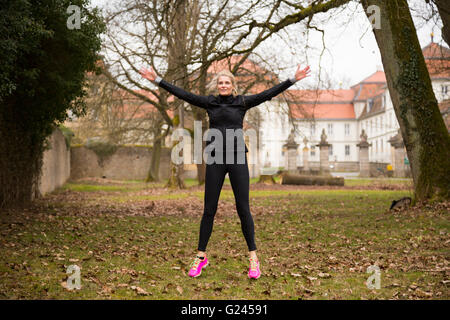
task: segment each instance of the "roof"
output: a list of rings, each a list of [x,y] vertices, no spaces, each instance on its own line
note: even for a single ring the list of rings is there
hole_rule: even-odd
[[[384,71],[377,71],[371,75],[360,82],[359,84],[372,83],[376,83],[380,84],[382,83],[386,83],[386,79]]]
[[[450,79],[450,49],[442,46],[436,43],[432,42],[422,50],[430,75],[431,79],[439,79],[443,78]]]
[[[237,77],[257,76],[262,75],[266,75],[274,79],[278,79],[276,74],[267,69],[262,67],[251,59],[247,57],[239,67],[235,75]],[[219,72],[224,69],[230,70],[244,57],[241,55],[234,55],[223,59],[219,61],[214,61],[208,69],[208,74],[214,74]]]
[[[377,71],[357,84],[351,87],[355,94],[354,101],[364,101],[368,99],[384,92],[386,85],[386,79],[384,71]]]
[[[353,90],[349,89],[341,89],[337,90],[288,90],[287,95],[289,101],[299,103],[297,102],[316,103],[341,103],[343,102],[348,103],[352,102],[355,94]]]
[[[384,107],[382,94],[387,90],[386,74],[382,71],[377,71],[351,87],[350,90],[320,90],[316,91],[312,90],[288,90],[291,113],[293,117],[299,119],[303,118],[326,119],[344,119],[355,118],[354,107],[354,102],[365,102],[365,105],[361,113],[360,118],[364,118],[382,111]],[[441,78],[450,79],[450,49],[444,47],[436,43],[431,43],[422,50],[431,78],[436,79]],[[442,103],[441,112],[448,112],[448,106],[450,102]],[[369,111],[367,103],[368,99],[372,99],[372,105]]]
[[[354,96],[354,91],[350,89],[340,89],[338,90],[288,90],[287,94],[291,115],[295,119],[355,119],[355,115],[352,101]]]
[[[295,119],[355,119],[355,114],[353,104],[349,103],[335,103],[331,104],[327,103],[320,103],[318,104],[290,104],[291,116]]]
[[[116,111],[128,116],[126,118],[139,119],[143,119],[151,117],[154,117],[153,113],[158,111],[156,107],[153,104],[143,101],[139,98],[124,90],[120,89],[116,91],[116,93],[122,101],[124,105],[118,104],[119,107],[122,107],[122,110],[118,110]],[[147,97],[149,99],[153,101],[157,102],[157,97],[150,92],[146,90],[135,90],[135,92]],[[173,110],[168,109],[167,112],[170,118],[173,118],[174,114]],[[174,100],[172,94],[168,99],[169,102]]]
[[[268,89],[279,82],[278,76],[273,72],[263,67],[262,67],[251,59],[247,57],[234,74],[235,75],[239,90],[245,94],[255,94],[267,89]],[[231,71],[238,62],[242,59],[243,55],[235,55],[213,62],[211,66],[208,68],[209,82],[215,74],[225,69]]]
[[[422,49],[423,54],[425,59],[437,59],[450,58],[450,49],[449,49],[434,42],[432,42]]]
[[[355,95],[354,100],[355,102],[360,101],[365,101],[370,98],[372,98],[383,93],[386,89],[386,83],[374,84],[376,83],[373,83],[369,84],[362,84],[357,87],[354,87]]]
[[[363,119],[380,112],[384,110],[384,107],[382,101],[383,96],[381,95],[380,95],[373,98],[371,103],[370,110],[368,110],[369,108],[369,103],[366,103],[359,117],[359,119]]]

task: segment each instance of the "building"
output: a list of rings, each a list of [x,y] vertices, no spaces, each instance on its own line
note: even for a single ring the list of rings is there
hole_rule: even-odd
[[[379,69],[375,73],[348,89],[330,90],[288,90],[286,101],[290,111],[291,123],[285,114],[277,115],[276,106],[272,105],[269,111],[263,111],[264,121],[261,131],[261,147],[259,151],[263,166],[271,166],[286,167],[286,153],[283,147],[291,130],[295,127],[295,140],[299,145],[297,163],[297,167],[301,168],[303,164],[302,151],[306,146],[309,150],[308,164],[312,167],[319,167],[319,154],[317,145],[324,129],[329,145],[329,160],[332,171],[359,171],[359,151],[358,145],[362,129],[366,132],[370,144],[369,151],[369,161],[373,164],[380,164],[380,167],[395,163],[393,148],[388,141],[398,133],[399,127],[387,86],[384,72]],[[435,43],[431,43],[422,50],[429,70],[435,95],[441,108],[441,112],[449,128],[448,121],[450,90],[450,50]]]

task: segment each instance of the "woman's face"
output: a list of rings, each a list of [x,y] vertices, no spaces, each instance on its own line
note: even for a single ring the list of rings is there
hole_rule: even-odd
[[[232,94],[233,86],[231,79],[227,76],[220,76],[217,81],[217,88],[220,95],[224,95],[224,96]]]

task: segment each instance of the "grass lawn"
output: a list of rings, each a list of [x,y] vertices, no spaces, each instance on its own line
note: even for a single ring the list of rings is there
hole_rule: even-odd
[[[262,275],[257,281],[247,279],[248,264],[247,250],[235,208],[233,194],[227,180],[222,192],[211,238],[208,245],[209,265],[199,278],[191,279],[186,275],[196,251],[200,221],[203,208],[203,189],[193,180],[185,181],[189,189],[178,191],[164,189],[164,183],[144,183],[140,181],[121,181],[102,183],[87,181],[73,181],[41,199],[36,200],[30,209],[5,211],[0,214],[0,239],[2,247],[0,261],[0,299],[449,299],[449,203],[410,208],[396,213],[388,210],[392,200],[411,195],[410,181],[352,180],[340,187],[259,186],[254,178],[251,182],[250,205],[255,223],[256,240]],[[80,268],[81,290],[67,290],[67,267],[74,264]],[[380,289],[369,289],[365,283],[371,275],[366,269],[374,264],[380,269]]]

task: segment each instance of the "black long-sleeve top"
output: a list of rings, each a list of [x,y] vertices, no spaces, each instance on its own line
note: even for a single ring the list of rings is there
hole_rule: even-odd
[[[271,99],[287,89],[296,82],[289,79],[274,86],[258,94],[250,95],[239,95],[235,96],[231,95],[226,96],[218,95],[201,96],[186,91],[162,79],[157,78],[158,85],[175,96],[191,104],[201,108],[206,109],[209,117],[209,127],[217,129],[223,134],[223,151],[238,152],[244,150],[237,150],[237,137],[234,138],[234,145],[227,151],[226,134],[226,129],[243,129],[243,120],[247,111],[251,108]],[[245,146],[245,152],[248,152],[247,146],[241,140],[241,145]],[[208,145],[216,140],[214,140],[206,143]],[[220,151],[217,146],[216,152]]]

